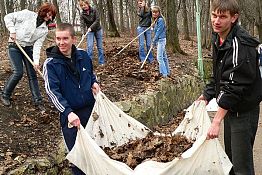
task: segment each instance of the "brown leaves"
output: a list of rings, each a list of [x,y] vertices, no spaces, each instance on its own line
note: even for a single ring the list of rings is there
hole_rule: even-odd
[[[167,162],[171,161],[176,157],[180,157],[182,153],[192,146],[192,142],[188,140],[182,136],[157,136],[151,133],[142,139],[133,140],[128,143],[121,146],[112,148],[113,149],[106,148],[104,149],[107,154],[113,159],[124,162],[125,163],[132,168],[134,168],[139,164],[146,160],[153,160],[161,162]]]
[[[174,131],[180,123],[185,115],[183,111],[176,116],[167,124],[160,126],[155,126],[153,129],[165,136],[155,135],[151,132],[146,137],[142,139],[132,140],[125,144],[121,146],[111,148],[104,148],[104,150],[111,158],[125,163],[132,168],[134,168],[139,164],[146,160],[152,160],[162,162],[167,162],[172,161],[175,157],[179,158],[183,152],[184,152],[192,146],[193,142],[189,140],[182,136],[171,136],[172,131]]]

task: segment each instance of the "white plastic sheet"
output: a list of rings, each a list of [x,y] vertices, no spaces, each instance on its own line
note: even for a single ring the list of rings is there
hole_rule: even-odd
[[[86,129],[89,134],[95,141],[99,146],[106,147],[119,146],[123,144],[128,142],[129,140],[133,140],[137,138],[143,138],[149,133],[150,129],[125,113],[113,103],[100,91],[96,96],[96,102],[86,128]]]
[[[182,134],[189,138],[196,140],[191,148],[182,154],[182,158],[176,158],[170,162],[164,163],[153,161],[146,161],[137,166],[134,170],[130,169],[127,165],[121,162],[110,159],[90,136],[89,130],[81,128],[78,132],[76,143],[74,147],[67,156],[67,159],[89,175],[204,175],[208,174],[213,175],[228,175],[232,165],[217,139],[206,140],[206,132],[210,125],[210,120],[207,114],[204,102],[191,104],[193,105],[188,108],[188,111],[184,119],[179,126],[174,132],[174,134]],[[99,108],[99,110],[103,110],[110,111],[111,106],[104,105],[103,108]],[[116,132],[112,134],[122,135],[122,132]],[[117,122],[112,125],[119,125],[119,123]],[[101,102],[97,97],[97,103]],[[108,115],[106,117],[114,117]],[[105,125],[108,123],[102,123]],[[129,119],[130,116],[126,117]]]

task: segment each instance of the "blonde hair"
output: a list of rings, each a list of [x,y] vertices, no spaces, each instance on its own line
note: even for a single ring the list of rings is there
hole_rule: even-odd
[[[86,4],[90,6],[90,4],[89,0],[79,0],[79,3],[80,7],[84,4]]]
[[[155,11],[159,12],[159,17],[162,17],[164,21],[164,22],[166,26],[166,21],[164,17],[161,12],[161,8],[158,6],[151,6],[151,10],[152,12]],[[153,19],[153,21],[155,20],[157,19]]]

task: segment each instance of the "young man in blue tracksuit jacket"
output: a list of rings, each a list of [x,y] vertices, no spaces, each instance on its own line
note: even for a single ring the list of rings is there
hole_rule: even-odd
[[[67,23],[62,23],[57,27],[56,34],[56,45],[47,49],[47,55],[48,59],[45,61],[43,69],[46,91],[50,99],[54,105],[60,112],[60,122],[64,138],[68,149],[71,150],[75,143],[77,132],[77,128],[79,128],[80,124],[85,127],[92,111],[95,101],[93,94],[96,94],[100,90],[99,86],[96,82],[96,78],[93,71],[92,61],[86,52],[82,50],[78,50],[73,44],[76,41],[75,32],[72,25]],[[78,175],[85,174],[76,167],[72,167],[74,174]]]

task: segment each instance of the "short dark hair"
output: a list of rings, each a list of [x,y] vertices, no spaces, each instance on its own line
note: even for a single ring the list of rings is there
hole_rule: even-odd
[[[58,25],[56,29],[58,31],[67,31],[65,30],[69,31],[69,32],[71,36],[75,36],[76,35],[75,32],[73,25],[68,23],[62,23],[58,24]]]
[[[231,16],[233,16],[240,13],[239,6],[236,0],[213,0],[212,4],[211,5],[211,9],[212,11],[216,11],[216,10],[221,13],[222,12],[230,11],[229,12]]]
[[[43,3],[40,7],[38,11],[38,15],[42,18],[46,17],[47,15],[47,13],[51,12],[52,14],[52,19],[53,21],[57,13],[57,9],[56,8],[53,4],[49,3]]]

